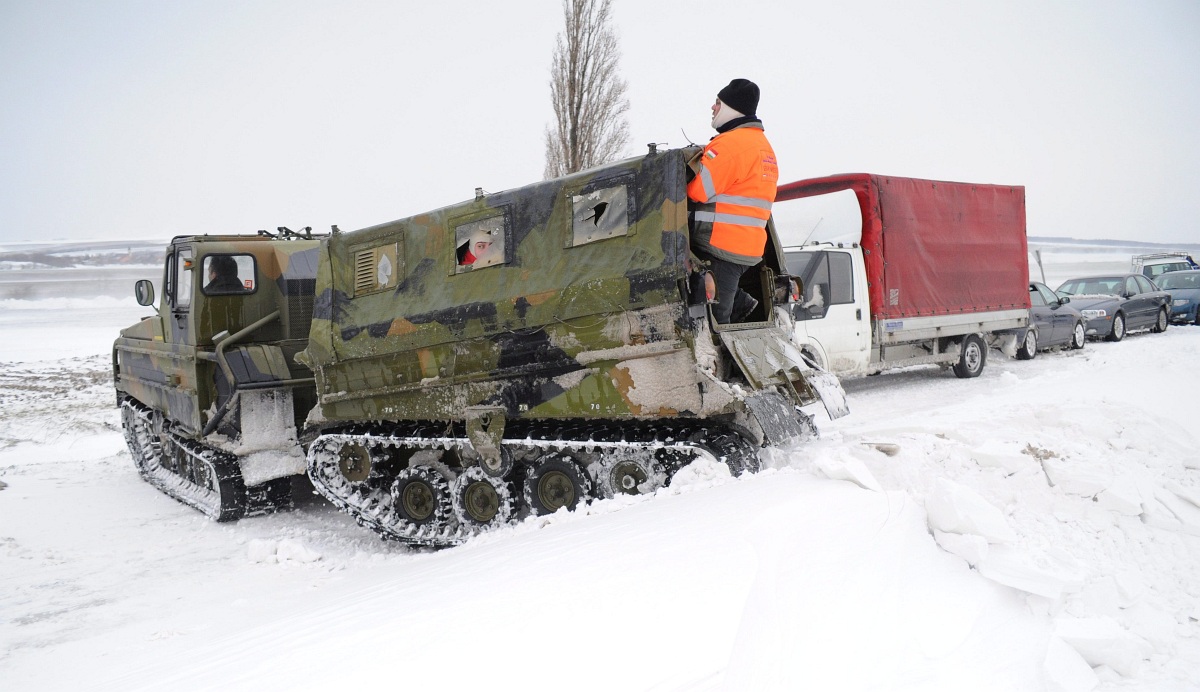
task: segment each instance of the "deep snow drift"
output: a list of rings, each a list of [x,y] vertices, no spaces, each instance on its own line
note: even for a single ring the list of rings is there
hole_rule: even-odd
[[[0,301],[0,612],[0,681],[12,690],[109,689],[356,689],[351,685],[495,689],[658,690],[913,689],[1183,690],[1200,688],[1200,462],[1197,453],[1200,327],[1178,327],[1018,363],[993,350],[982,377],[965,381],[932,367],[846,381],[851,415],[834,423],[820,416],[821,441],[766,453],[767,471],[734,480],[721,467],[693,464],[655,496],[598,502],[576,513],[537,518],[441,552],[422,552],[383,542],[303,489],[296,511],[216,525],[139,480],[121,438],[107,352],[115,332],[148,312],[130,300],[99,299]],[[93,337],[63,341],[68,324]]]

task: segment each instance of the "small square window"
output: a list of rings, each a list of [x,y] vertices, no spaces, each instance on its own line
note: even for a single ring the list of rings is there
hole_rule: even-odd
[[[203,291],[205,295],[233,295],[253,293],[257,287],[254,258],[250,255],[206,255],[203,261]]]
[[[507,229],[506,216],[500,215],[462,224],[455,228],[456,260],[456,273],[506,263],[506,251]]]
[[[589,191],[571,197],[573,214],[571,246],[577,246],[605,239],[629,235],[629,188],[628,181],[622,179],[618,184]]]

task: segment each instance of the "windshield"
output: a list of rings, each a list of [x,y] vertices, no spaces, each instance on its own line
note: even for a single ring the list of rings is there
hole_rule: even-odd
[[[785,261],[787,272],[792,275],[803,278],[807,277],[810,272],[810,268],[814,261],[821,256],[821,252],[803,251],[785,252]]]
[[[1066,295],[1082,295],[1086,294],[1111,295],[1118,295],[1125,284],[1125,276],[1110,276],[1106,277],[1092,277],[1067,280],[1057,289],[1058,293]]]
[[[1171,289],[1200,289],[1200,272],[1192,272],[1169,273],[1161,275],[1156,279],[1156,283],[1164,290]]]

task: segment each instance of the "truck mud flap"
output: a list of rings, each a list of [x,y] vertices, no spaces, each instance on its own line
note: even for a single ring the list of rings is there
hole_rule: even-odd
[[[745,398],[745,403],[762,429],[766,442],[775,446],[784,446],[816,437],[816,430],[811,421],[811,417],[796,411],[794,403],[786,399],[775,389],[758,392]]]
[[[831,373],[813,368],[805,360],[798,349],[786,338],[773,329],[722,330],[720,337],[750,384],[758,391],[778,385],[789,391],[800,405],[812,404],[819,398],[832,420],[848,415],[845,393],[836,376]]]

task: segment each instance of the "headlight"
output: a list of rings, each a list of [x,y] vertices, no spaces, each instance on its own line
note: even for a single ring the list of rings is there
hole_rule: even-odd
[[[1175,306],[1185,306],[1190,304],[1190,300],[1186,299],[1175,299],[1172,304]]]
[[[1081,314],[1086,318],[1090,319],[1102,317],[1107,317],[1107,312],[1103,309],[1088,309],[1086,310],[1080,310]]]

